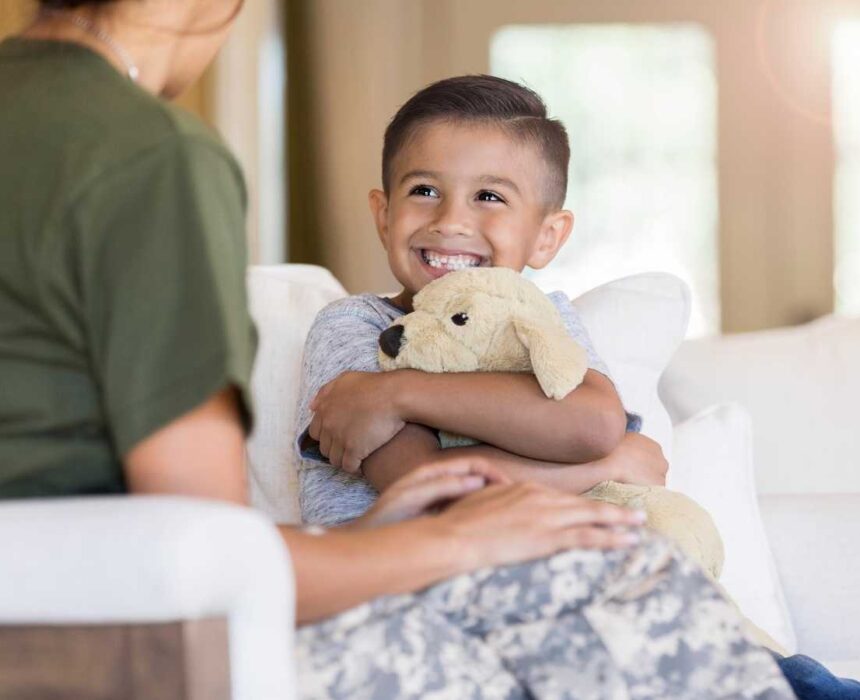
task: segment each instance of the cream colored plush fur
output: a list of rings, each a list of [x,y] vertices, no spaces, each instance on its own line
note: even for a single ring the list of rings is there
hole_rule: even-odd
[[[475,268],[450,273],[427,285],[414,297],[414,311],[391,324],[403,326],[403,335],[395,358],[380,350],[379,360],[383,369],[411,368],[429,372],[465,372],[478,371],[533,372],[546,396],[558,400],[564,398],[581,383],[587,369],[586,352],[567,334],[562,318],[553,303],[532,283],[514,271],[506,268]],[[715,579],[719,578],[724,558],[722,541],[709,514],[685,495],[659,487],[645,487],[605,481],[584,495],[600,500],[644,510],[648,516],[648,525],[673,539]],[[475,440],[443,434],[443,446],[475,444]]]
[[[412,368],[430,372],[466,372],[481,371],[534,372],[545,395],[560,400],[580,384],[587,369],[587,358],[584,350],[568,336],[561,318],[553,303],[535,286],[508,268],[477,268],[450,273],[428,285],[415,296],[413,312],[394,322],[404,327],[403,341],[398,355],[393,359],[380,351],[382,369]]]

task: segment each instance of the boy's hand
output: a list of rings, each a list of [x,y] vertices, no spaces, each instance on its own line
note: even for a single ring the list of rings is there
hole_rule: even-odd
[[[636,485],[652,485],[665,486],[668,463],[659,444],[644,435],[632,433],[626,433],[622,443],[607,457],[600,461],[606,468],[610,479],[618,482]]]
[[[390,379],[395,373],[346,372],[324,386],[309,405],[314,414],[308,434],[319,443],[321,453],[327,457],[330,463],[349,473],[356,473],[360,468],[362,460],[393,438],[405,425],[395,404],[396,395]]]

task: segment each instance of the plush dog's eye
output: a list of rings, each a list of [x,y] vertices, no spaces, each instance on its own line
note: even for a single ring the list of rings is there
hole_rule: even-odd
[[[457,313],[451,317],[451,321],[456,325],[461,326],[465,326],[469,319],[468,315],[465,313]]]

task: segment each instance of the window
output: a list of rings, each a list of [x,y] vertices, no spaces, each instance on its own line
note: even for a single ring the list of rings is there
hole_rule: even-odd
[[[860,80],[860,21],[841,21],[834,31],[832,50],[834,135],[836,147],[836,174],[834,186],[835,247],[835,304],[837,313],[860,314]]]
[[[665,270],[684,278],[693,289],[693,306],[689,336],[719,332],[719,297],[717,244],[718,210],[716,154],[717,96],[713,40],[704,28],[691,24],[509,26],[498,30],[491,43],[490,62],[492,73],[527,84],[545,99],[551,115],[564,121],[572,146],[567,206],[576,214],[572,238],[549,268],[530,274],[543,289],[560,289],[573,296],[606,281],[642,271]]]

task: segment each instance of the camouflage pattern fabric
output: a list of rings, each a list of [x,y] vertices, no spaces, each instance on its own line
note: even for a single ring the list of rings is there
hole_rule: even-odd
[[[453,578],[418,593],[383,597],[298,631],[297,637],[300,696],[307,699],[382,700],[551,700],[644,699],[702,700],[733,698],[772,700],[795,697],[769,654],[745,635],[737,612],[712,585],[704,574],[665,539],[648,532],[639,546],[609,553],[577,549],[526,564],[486,570]]]

